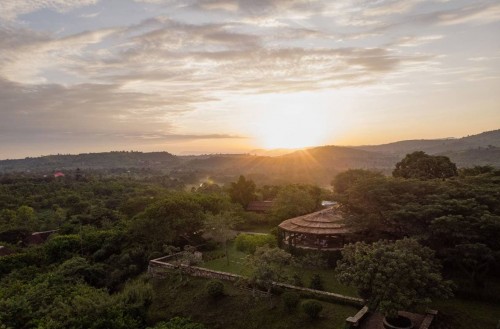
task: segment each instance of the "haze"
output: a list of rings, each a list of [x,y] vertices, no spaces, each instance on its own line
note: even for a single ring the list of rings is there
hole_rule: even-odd
[[[293,148],[326,144],[348,145],[373,144],[405,139],[462,136],[499,128],[500,116],[500,7],[499,1],[421,0],[391,1],[239,0],[186,0],[42,0],[36,1],[2,0],[0,4],[0,158],[12,158],[45,154],[91,152],[115,150],[164,150],[175,153],[245,152],[257,148]]]

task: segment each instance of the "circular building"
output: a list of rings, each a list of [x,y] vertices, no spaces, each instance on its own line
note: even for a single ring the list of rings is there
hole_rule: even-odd
[[[287,249],[294,248],[321,250],[329,251],[332,250],[339,250],[343,248],[344,244],[351,242],[352,238],[352,231],[345,226],[342,214],[337,205],[329,208],[283,221],[278,227],[279,235],[281,246]]]

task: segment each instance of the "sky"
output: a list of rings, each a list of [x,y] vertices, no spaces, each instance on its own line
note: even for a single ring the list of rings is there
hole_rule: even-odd
[[[496,0],[238,0],[0,0],[0,159],[56,154],[96,152],[116,150],[167,151],[175,154],[242,153],[263,148],[294,148],[328,144],[341,145],[378,144],[407,139],[460,137],[500,128],[500,2]]]

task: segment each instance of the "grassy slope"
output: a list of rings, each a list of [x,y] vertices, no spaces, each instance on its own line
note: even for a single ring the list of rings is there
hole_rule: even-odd
[[[332,270],[299,268],[291,268],[289,273],[297,273],[301,278],[305,286],[308,286],[314,274],[319,274],[323,281],[324,289],[327,291],[356,297],[358,296],[355,289],[341,284],[336,280]],[[209,261],[203,264],[202,266],[210,269],[244,275],[248,274],[245,268],[245,258],[247,254],[237,251],[233,243],[229,247],[229,256],[230,262],[228,266],[226,258],[221,258]]]
[[[180,283],[178,277],[174,275],[163,280],[157,279],[153,280],[154,290],[154,298],[149,314],[149,319],[151,323],[177,316],[191,317],[195,321],[203,323],[209,328],[223,328],[246,329],[268,328],[272,329],[287,328],[292,329],[296,328],[339,329],[344,328],[345,318],[356,313],[357,309],[353,307],[322,302],[323,308],[320,319],[312,321],[299,309],[291,314],[285,312],[279,296],[274,296],[271,301],[267,299],[253,299],[249,292],[238,290],[228,283],[224,283],[227,296],[215,302],[207,296],[204,289],[207,280],[196,278],[185,279],[184,283]]]
[[[500,305],[498,304],[469,300],[462,298],[454,298],[449,300],[437,301],[433,303],[431,308],[439,309],[440,313],[438,320],[440,322],[438,328],[455,329],[496,329],[497,322],[500,321]],[[320,274],[323,280],[325,290],[351,296],[357,296],[355,289],[341,284],[336,280],[331,270],[313,270],[300,268],[299,272],[305,285],[308,285],[312,276],[316,273]],[[245,275],[244,259],[247,255],[236,250],[234,245],[230,245],[229,251],[230,259],[230,263],[228,266],[225,258],[216,259],[205,263],[203,266],[211,269]]]
[[[432,304],[432,308],[438,309],[440,313],[436,323],[436,329],[496,329],[500,319],[500,304],[489,303],[478,301],[473,301],[455,298],[452,299],[436,301]]]

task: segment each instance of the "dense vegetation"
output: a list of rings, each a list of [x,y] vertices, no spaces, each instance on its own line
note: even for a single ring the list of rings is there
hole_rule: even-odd
[[[106,171],[96,173],[77,170],[63,178],[45,177],[35,174],[7,174],[0,177],[0,245],[4,246],[2,251],[10,254],[0,257],[0,323],[8,328],[140,328],[152,324],[147,315],[152,296],[150,283],[140,275],[145,272],[149,260],[187,245],[203,245],[208,242],[202,235],[204,230],[217,242],[226,225],[247,225],[268,220],[280,220],[284,215],[278,209],[269,216],[245,213],[239,203],[232,203],[228,193],[223,188],[204,185],[185,193],[186,182],[169,176],[111,175]],[[56,230],[45,243],[32,242],[32,232]],[[281,190],[318,191],[309,186],[294,186],[271,187],[278,195]],[[255,198],[263,198],[261,189],[253,191]],[[227,222],[226,217],[242,219]],[[217,233],[213,225],[219,225]]]
[[[148,278],[145,274],[149,260],[177,250],[190,254],[192,245],[215,254],[222,250],[223,261],[229,268],[235,264],[228,252],[228,243],[234,229],[244,230],[261,229],[268,232],[282,220],[320,209],[321,200],[335,198],[345,212],[348,223],[365,243],[346,248],[344,261],[360,247],[371,262],[370,248],[380,247],[376,254],[389,265],[394,259],[382,253],[399,253],[397,246],[410,238],[415,257],[408,259],[408,251],[400,252],[401,264],[390,273],[403,273],[423,260],[434,280],[438,275],[453,281],[455,295],[461,297],[460,303],[486,303],[499,304],[498,285],[500,243],[500,171],[491,167],[460,168],[456,175],[386,177],[380,173],[363,170],[350,170],[336,176],[333,182],[334,194],[318,187],[304,184],[258,185],[251,179],[242,177],[224,186],[211,183],[193,185],[197,175],[192,172],[163,173],[152,170],[74,170],[59,178],[35,173],[11,173],[0,175],[0,245],[4,246],[0,260],[0,326],[7,328],[214,328],[229,325],[234,328],[262,327],[265,320],[273,324],[268,327],[325,327],[327,318],[340,327],[345,316],[353,313],[354,308],[314,301],[300,303],[296,296],[271,297],[271,303],[257,303],[231,285],[191,279],[167,278],[169,284]],[[238,266],[247,266],[249,281],[271,291],[271,280],[284,281],[317,289],[338,289],[329,282],[336,277],[359,288],[362,296],[379,298],[381,292],[363,285],[355,272],[347,273],[340,264],[337,274],[331,269],[320,269],[325,266],[325,261],[309,255],[298,260],[274,247],[277,242],[272,235],[241,235],[235,241],[233,250],[246,254]],[[243,207],[253,200],[275,200],[271,212],[264,214],[247,213]],[[409,307],[427,295],[414,295],[408,303],[384,298],[372,301],[378,309],[390,308],[389,302]],[[307,268],[312,264],[319,269],[305,280],[282,269],[289,266]],[[33,239],[32,232],[56,230],[44,243]],[[256,318],[246,322],[234,307],[245,307]],[[413,282],[416,290],[423,291],[421,281],[429,279],[421,272]],[[443,301],[439,301],[446,311],[458,306]],[[443,328],[450,323],[459,328],[457,322],[445,318]],[[449,286],[446,282],[440,295],[448,295]],[[407,173],[413,166],[405,166]],[[373,245],[367,243],[386,240]],[[290,322],[279,321],[280,316]],[[224,307],[231,311],[225,315]],[[380,279],[380,272],[373,275]]]

